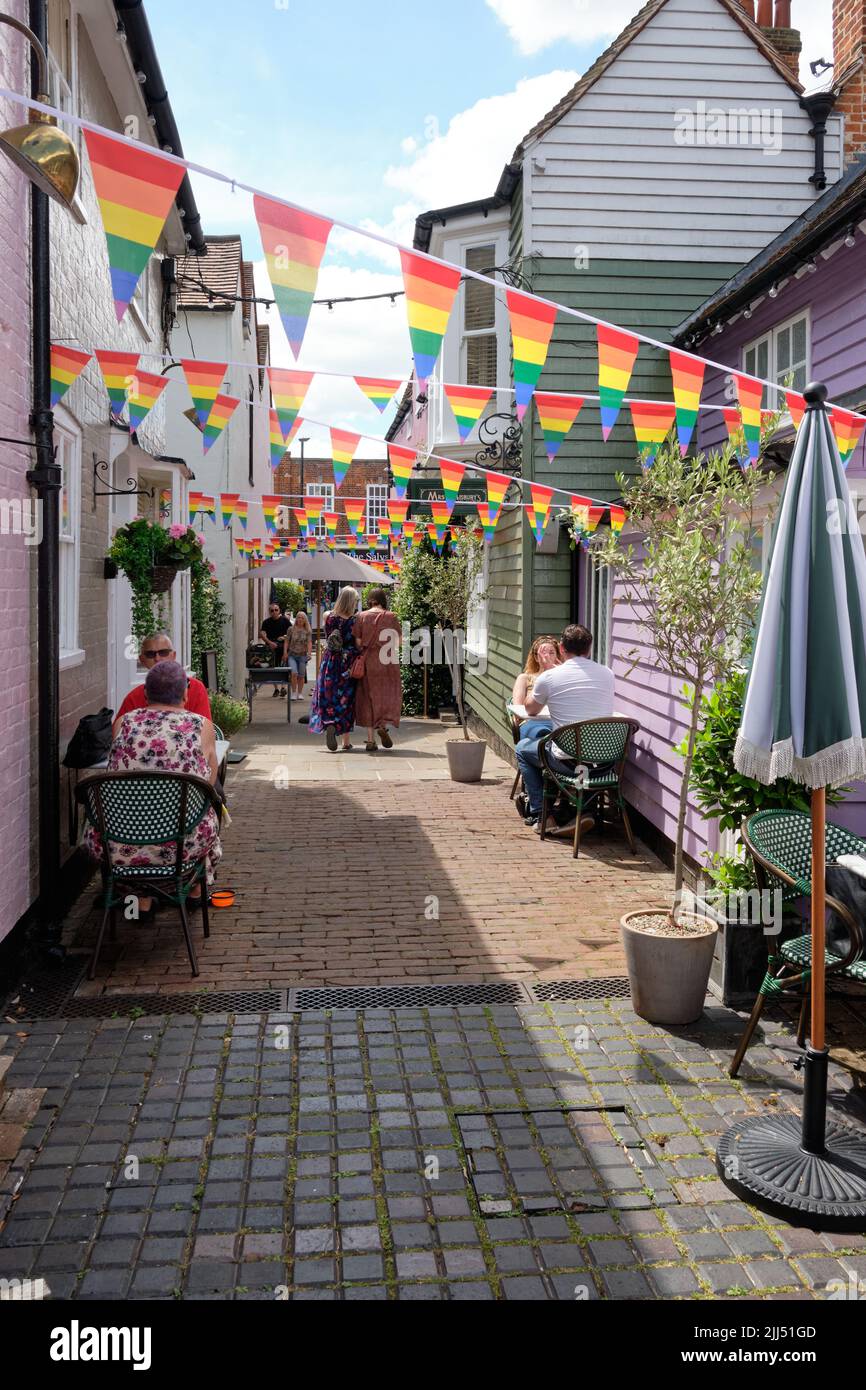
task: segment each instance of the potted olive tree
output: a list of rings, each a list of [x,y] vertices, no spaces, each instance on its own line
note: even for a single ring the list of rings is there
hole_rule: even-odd
[[[732,446],[684,460],[675,442],[666,444],[639,476],[618,479],[637,544],[622,545],[612,533],[592,550],[594,564],[609,568],[616,583],[616,602],[627,608],[645,646],[652,652],[653,667],[684,683],[682,701],[687,732],[680,750],[682,758],[674,852],[674,903],[641,905],[620,920],[634,1010],[652,1023],[682,1024],[694,1021],[702,1011],[718,928],[717,921],[683,905],[684,849],[690,780],[706,691],[730,675],[739,658],[758,606],[762,578],[755,566],[752,543],[758,493],[766,481],[757,466],[742,469]],[[641,657],[632,652],[633,667]]]
[[[427,601],[438,625],[452,678],[453,689],[463,736],[462,740],[447,740],[446,749],[452,781],[477,782],[481,779],[487,742],[470,739],[465,712],[463,675],[466,631],[472,603],[484,602],[486,594],[480,591],[478,583],[483,569],[483,541],[468,527],[453,527],[448,553],[440,562],[431,564]]]

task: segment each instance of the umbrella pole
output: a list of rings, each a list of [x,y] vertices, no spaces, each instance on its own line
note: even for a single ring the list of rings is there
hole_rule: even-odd
[[[812,870],[811,916],[812,953],[810,1033],[804,1065],[804,1088],[802,1130],[802,1144],[807,1153],[820,1154],[825,1152],[825,1134],[828,1058],[825,1040],[825,863],[826,788],[813,788],[811,795]]]

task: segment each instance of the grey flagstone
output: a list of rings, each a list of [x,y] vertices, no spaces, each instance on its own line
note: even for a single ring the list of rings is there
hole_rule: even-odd
[[[823,406],[806,410],[794,447],[777,520],[734,760],[737,770],[767,784],[786,776],[811,787],[837,785],[866,775],[866,553],[827,412]]]

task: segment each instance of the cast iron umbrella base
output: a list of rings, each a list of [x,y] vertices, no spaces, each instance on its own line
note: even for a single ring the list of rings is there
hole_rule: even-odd
[[[833,1119],[826,1121],[827,1049],[817,1050],[809,1046],[806,1053],[803,1119],[791,1114],[759,1116],[738,1122],[723,1135],[717,1147],[716,1164],[720,1177],[738,1197],[789,1222],[822,1231],[866,1232],[866,1135]]]

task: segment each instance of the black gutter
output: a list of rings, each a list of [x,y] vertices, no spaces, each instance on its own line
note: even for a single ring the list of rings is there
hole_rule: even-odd
[[[142,0],[114,0],[114,7],[118,16],[119,26],[125,32],[134,69],[143,73],[146,79],[141,88],[148,109],[155,119],[155,128],[159,144],[178,157],[184,156],[182,146]],[[176,200],[183,212],[183,225],[190,249],[200,256],[208,252],[201,226],[201,219],[188,175],[184,175]]]
[[[37,660],[38,890],[37,913],[41,943],[55,948],[59,940],[60,816],[59,580],[59,509],[61,471],[55,459],[50,377],[50,198],[33,184],[31,188],[32,411],[30,421],[36,448],[36,466],[27,473],[27,482],[36,490],[41,529],[37,566]],[[37,40],[47,49],[47,0],[29,0],[29,24]],[[39,63],[34,51],[31,62],[32,95],[39,95]]]
[[[418,250],[428,253],[434,225],[444,226],[451,218],[479,214],[484,215],[510,203],[515,189],[520,179],[522,166],[517,162],[505,166],[494,194],[489,197],[441,209],[431,210],[421,214],[416,218],[413,246]]]

